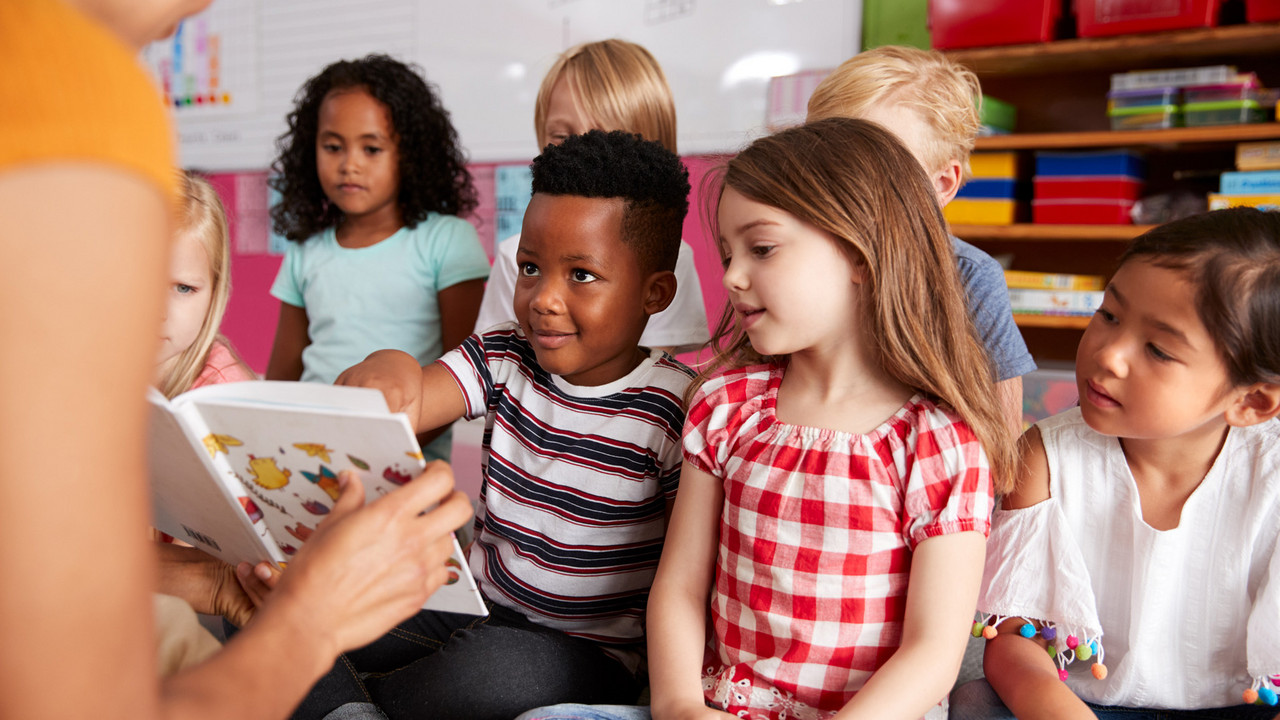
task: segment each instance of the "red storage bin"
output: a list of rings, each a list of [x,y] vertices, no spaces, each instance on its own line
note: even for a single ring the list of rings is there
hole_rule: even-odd
[[[1045,42],[1054,39],[1054,27],[1062,12],[1062,0],[929,0],[928,14],[933,46],[942,49]]]
[[[1216,27],[1221,0],[1074,0],[1080,37],[1095,37],[1201,27]]]
[[[1046,200],[1037,199],[1032,202],[1033,222],[1037,224],[1132,224],[1131,213],[1135,201],[1117,199],[1113,200],[1091,199],[1069,200],[1054,199]]]
[[[1280,20],[1280,0],[1246,0],[1246,18],[1248,22],[1267,22]]]
[[[1140,179],[1125,177],[1082,177],[1060,176],[1061,177],[1034,178],[1034,199],[1039,200],[1074,200],[1087,199],[1136,200],[1140,197],[1144,184]]]

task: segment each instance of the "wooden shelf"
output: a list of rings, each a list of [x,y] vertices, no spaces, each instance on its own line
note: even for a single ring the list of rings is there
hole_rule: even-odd
[[[1232,144],[1244,141],[1280,139],[1280,121],[1262,123],[1176,128],[1155,130],[1065,132],[999,135],[977,138],[975,149],[981,151],[1105,147],[1115,147],[1202,144]]]
[[[968,241],[996,240],[1013,241],[1072,241],[1125,242],[1154,227],[1147,225],[1060,225],[1038,224],[1014,224],[1012,225],[953,225],[949,228],[954,235]]]
[[[1014,312],[1015,323],[1020,327],[1054,328],[1069,329],[1083,329],[1089,324],[1090,316],[1064,316],[1021,314]]]
[[[1128,71],[1138,67],[1187,66],[1205,63],[1197,61],[1206,58],[1280,53],[1280,23],[1253,24],[1100,38],[1076,39],[1041,43],[947,51],[949,57],[969,67],[982,77],[1019,76],[1069,71]]]

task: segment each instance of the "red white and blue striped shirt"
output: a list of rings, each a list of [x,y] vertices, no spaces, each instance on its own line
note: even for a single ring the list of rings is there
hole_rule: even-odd
[[[599,643],[635,671],[643,651],[645,607],[663,545],[666,503],[674,498],[681,464],[682,396],[693,374],[688,368],[657,350],[628,375],[602,387],[577,387],[542,370],[528,341],[510,324],[470,338],[438,361],[451,373],[465,397],[468,419],[486,416],[482,458],[484,479],[469,562],[482,592],[489,601],[522,613],[534,622]]]

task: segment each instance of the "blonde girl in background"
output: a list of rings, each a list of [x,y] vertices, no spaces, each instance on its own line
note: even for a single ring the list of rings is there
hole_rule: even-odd
[[[544,77],[535,102],[534,124],[539,149],[593,129],[620,130],[641,135],[644,139],[658,142],[677,155],[677,125],[674,98],[660,65],[646,48],[618,38],[580,44],[561,54]],[[639,341],[644,346],[679,353],[695,351],[709,340],[707,317],[691,247],[682,240],[676,266],[677,285],[675,297],[666,309],[651,317]],[[479,334],[498,324],[516,320],[513,301],[517,275],[516,255],[519,244],[519,233],[499,243],[474,330]]]
[[[219,330],[230,296],[230,242],[225,210],[219,197],[208,181],[189,172],[182,172],[178,181],[180,207],[177,217],[178,228],[170,261],[170,281],[166,289],[166,307],[161,333],[161,345],[157,362],[155,385],[168,398],[205,385],[256,379],[256,375],[245,365]]]

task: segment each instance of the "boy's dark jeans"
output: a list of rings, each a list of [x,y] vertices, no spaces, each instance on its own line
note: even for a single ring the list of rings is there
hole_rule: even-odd
[[[318,720],[342,705],[353,702],[375,703],[392,720],[438,719],[509,720],[532,708],[568,702],[588,704],[634,704],[642,688],[637,678],[595,644],[530,622],[523,616],[500,607],[492,607],[488,618],[422,611],[370,645],[344,654],[315,686],[294,714],[295,720]]]

